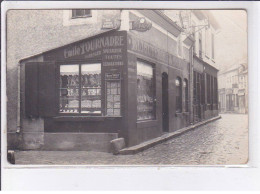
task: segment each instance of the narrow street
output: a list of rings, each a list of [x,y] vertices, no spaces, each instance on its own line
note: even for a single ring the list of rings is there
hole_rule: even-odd
[[[78,164],[87,165],[157,165],[214,165],[237,164],[244,164],[247,162],[248,154],[248,119],[247,115],[237,114],[221,114],[223,118],[186,133],[176,138],[175,138],[134,155],[113,155],[110,153],[75,151],[67,152],[59,152],[51,151],[47,152],[43,151],[20,151],[15,153],[16,160],[16,164],[41,164],[80,165]]]

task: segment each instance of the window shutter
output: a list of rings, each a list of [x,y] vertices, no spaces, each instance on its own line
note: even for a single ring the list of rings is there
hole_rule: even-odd
[[[39,116],[38,97],[38,63],[36,62],[28,62],[30,63],[26,63],[25,68],[25,113],[27,117],[37,117]]]
[[[56,73],[57,73],[55,64],[50,62],[30,62],[25,64],[25,110],[26,116],[31,117],[48,117],[55,116],[58,111],[58,99],[56,87],[57,82],[56,79]]]
[[[55,64],[50,62],[42,62],[44,63],[39,63],[39,79],[38,77],[39,85],[39,115],[43,117],[48,117],[55,116],[58,112],[58,93],[56,89],[57,88],[56,86],[57,82],[56,78],[58,78]]]

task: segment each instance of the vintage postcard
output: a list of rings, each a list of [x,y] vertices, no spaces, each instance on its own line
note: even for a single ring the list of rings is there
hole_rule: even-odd
[[[247,10],[213,9],[76,9],[9,9],[6,14],[7,62],[6,66],[7,116],[7,154],[8,161],[14,165],[243,165],[248,163],[248,87]]]

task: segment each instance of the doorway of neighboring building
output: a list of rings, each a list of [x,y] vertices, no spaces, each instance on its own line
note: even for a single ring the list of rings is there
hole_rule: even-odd
[[[162,122],[163,132],[169,132],[169,109],[168,104],[169,106],[168,101],[168,74],[164,72],[163,74],[162,72]]]

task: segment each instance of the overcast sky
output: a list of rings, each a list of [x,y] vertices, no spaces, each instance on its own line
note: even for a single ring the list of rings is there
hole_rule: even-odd
[[[216,58],[219,65],[219,70],[225,69],[229,66],[233,65],[238,62],[247,61],[247,13],[242,10],[211,10],[212,13],[215,17],[219,24],[221,28],[219,32],[216,36]]]

